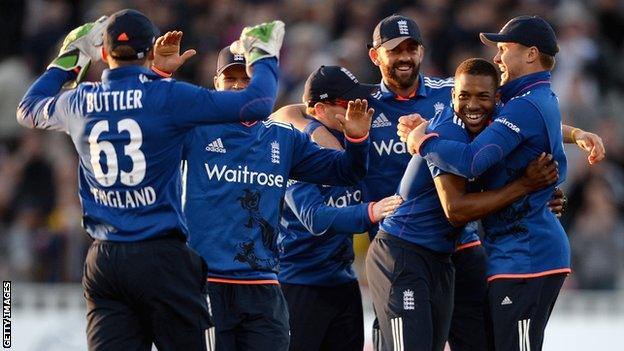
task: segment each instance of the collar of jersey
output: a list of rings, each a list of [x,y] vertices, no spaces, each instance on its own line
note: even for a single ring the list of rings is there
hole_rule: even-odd
[[[523,93],[524,93],[533,86],[544,84],[550,84],[551,75],[549,71],[542,71],[523,76],[513,80],[504,85],[500,87],[501,100],[504,104],[514,97]]]
[[[405,100],[409,100],[420,97],[426,97],[427,95],[426,89],[423,77],[420,73],[418,76],[418,88],[414,94],[408,98],[399,97],[399,96],[389,89],[382,79],[380,85],[381,99],[384,100],[390,100],[390,99],[402,101]]]
[[[126,77],[142,74],[146,75],[149,79],[157,79],[162,78],[148,68],[142,66],[136,65],[129,66],[125,66],[112,69],[105,69],[102,74],[102,82],[107,82],[113,80],[117,80],[122,79]]]

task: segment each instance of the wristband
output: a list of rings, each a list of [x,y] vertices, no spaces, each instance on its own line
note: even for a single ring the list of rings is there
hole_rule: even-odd
[[[370,220],[372,224],[376,224],[378,222],[376,221],[375,220],[373,211],[373,207],[376,202],[372,201],[374,202],[370,202],[368,206],[368,212],[369,220]]]
[[[369,137],[369,133],[367,132],[363,137],[359,138],[352,138],[348,136],[345,133],[345,136],[346,140],[352,143],[360,143],[364,141]]]
[[[575,136],[576,132],[581,131],[581,129],[579,128],[574,128],[571,133],[571,138],[574,143],[578,142],[577,141]]]
[[[173,73],[168,72],[160,70],[155,66],[154,65],[150,65],[152,66],[150,67],[153,72],[164,78],[169,78],[171,77]]]

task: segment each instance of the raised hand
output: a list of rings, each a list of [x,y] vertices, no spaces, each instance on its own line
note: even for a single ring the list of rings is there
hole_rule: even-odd
[[[397,134],[402,142],[407,142],[409,134],[413,129],[417,127],[422,123],[426,121],[419,113],[409,114],[410,115],[401,116],[398,121],[397,130]]]
[[[372,213],[375,224],[380,221],[394,212],[394,210],[402,204],[403,200],[399,195],[395,195],[384,198],[373,204]]]
[[[239,39],[234,42],[230,45],[230,51],[234,54],[244,54],[247,66],[247,72],[250,77],[252,73],[251,66],[257,61],[264,58],[273,57],[279,58],[279,55],[285,32],[285,25],[282,21],[276,20],[271,22],[265,23],[251,27],[245,27],[242,31]]]
[[[196,54],[196,50],[192,49],[187,50],[180,56],[181,40],[184,32],[179,31],[169,31],[157,39],[154,45],[154,57],[153,66],[159,70],[168,73],[173,73],[190,58]]]
[[[48,66],[48,68],[56,68],[77,73],[77,76],[75,80],[66,85],[66,87],[74,87],[84,79],[92,62],[98,59],[100,54],[100,50],[103,44],[103,39],[104,31],[108,22],[108,18],[102,15],[98,20],[81,25],[70,32],[65,38],[57,56]]]
[[[339,122],[345,135],[349,138],[356,139],[360,139],[368,135],[371,125],[374,109],[368,107],[367,99],[357,99],[354,101],[349,101],[346,113],[344,116],[340,114],[336,114],[336,118]]]

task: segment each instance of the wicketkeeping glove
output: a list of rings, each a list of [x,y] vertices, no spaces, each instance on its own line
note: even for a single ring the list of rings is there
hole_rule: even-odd
[[[276,21],[265,23],[251,27],[245,27],[241,33],[239,40],[235,41],[230,47],[230,51],[234,54],[244,54],[248,67],[258,60],[269,57],[274,57],[279,58],[279,54],[282,44],[285,31],[285,26],[282,21],[276,20]]]
[[[73,81],[65,85],[70,88],[74,87],[83,80],[90,66],[91,62],[98,59],[100,55],[100,50],[103,43],[103,36],[107,23],[108,17],[102,16],[97,21],[87,23],[74,29],[65,37],[58,56],[48,65],[48,69],[54,67],[67,71],[73,71],[77,74],[77,78]]]

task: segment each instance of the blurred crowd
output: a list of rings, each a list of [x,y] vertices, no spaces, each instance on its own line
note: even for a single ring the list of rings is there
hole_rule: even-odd
[[[370,42],[373,28],[380,19],[392,13],[407,15],[417,20],[425,40],[426,58],[420,70],[427,75],[445,77],[453,75],[456,64],[469,57],[492,58],[495,52],[479,43],[478,32],[498,31],[508,19],[521,14],[539,14],[556,28],[560,47],[552,81],[559,97],[565,122],[598,133],[604,139],[608,158],[599,165],[589,166],[585,154],[573,146],[568,148],[569,172],[564,188],[570,203],[562,219],[573,249],[573,274],[567,283],[567,289],[624,289],[624,145],[624,20],[624,2],[620,0],[586,0],[582,1],[532,0],[517,1],[489,0],[462,1],[442,0],[405,1],[401,0],[265,0],[261,1],[227,0],[84,0],[2,0],[0,4],[0,19],[3,35],[0,45],[0,277],[14,281],[75,282],[80,280],[83,260],[90,240],[80,226],[80,205],[77,195],[77,161],[69,137],[59,133],[43,133],[20,128],[15,121],[15,107],[29,85],[55,55],[65,34],[82,23],[127,7],[135,8],[147,14],[163,32],[173,29],[184,30],[183,46],[197,49],[198,53],[175,77],[211,87],[219,49],[235,40],[243,26],[280,18],[288,26],[280,62],[282,68],[278,106],[300,101],[305,77],[322,64],[337,64],[349,68],[362,82],[378,82],[381,76],[368,58],[366,44]],[[98,80],[104,65],[100,63],[91,68],[89,80]],[[359,247],[360,256],[366,248]]]

